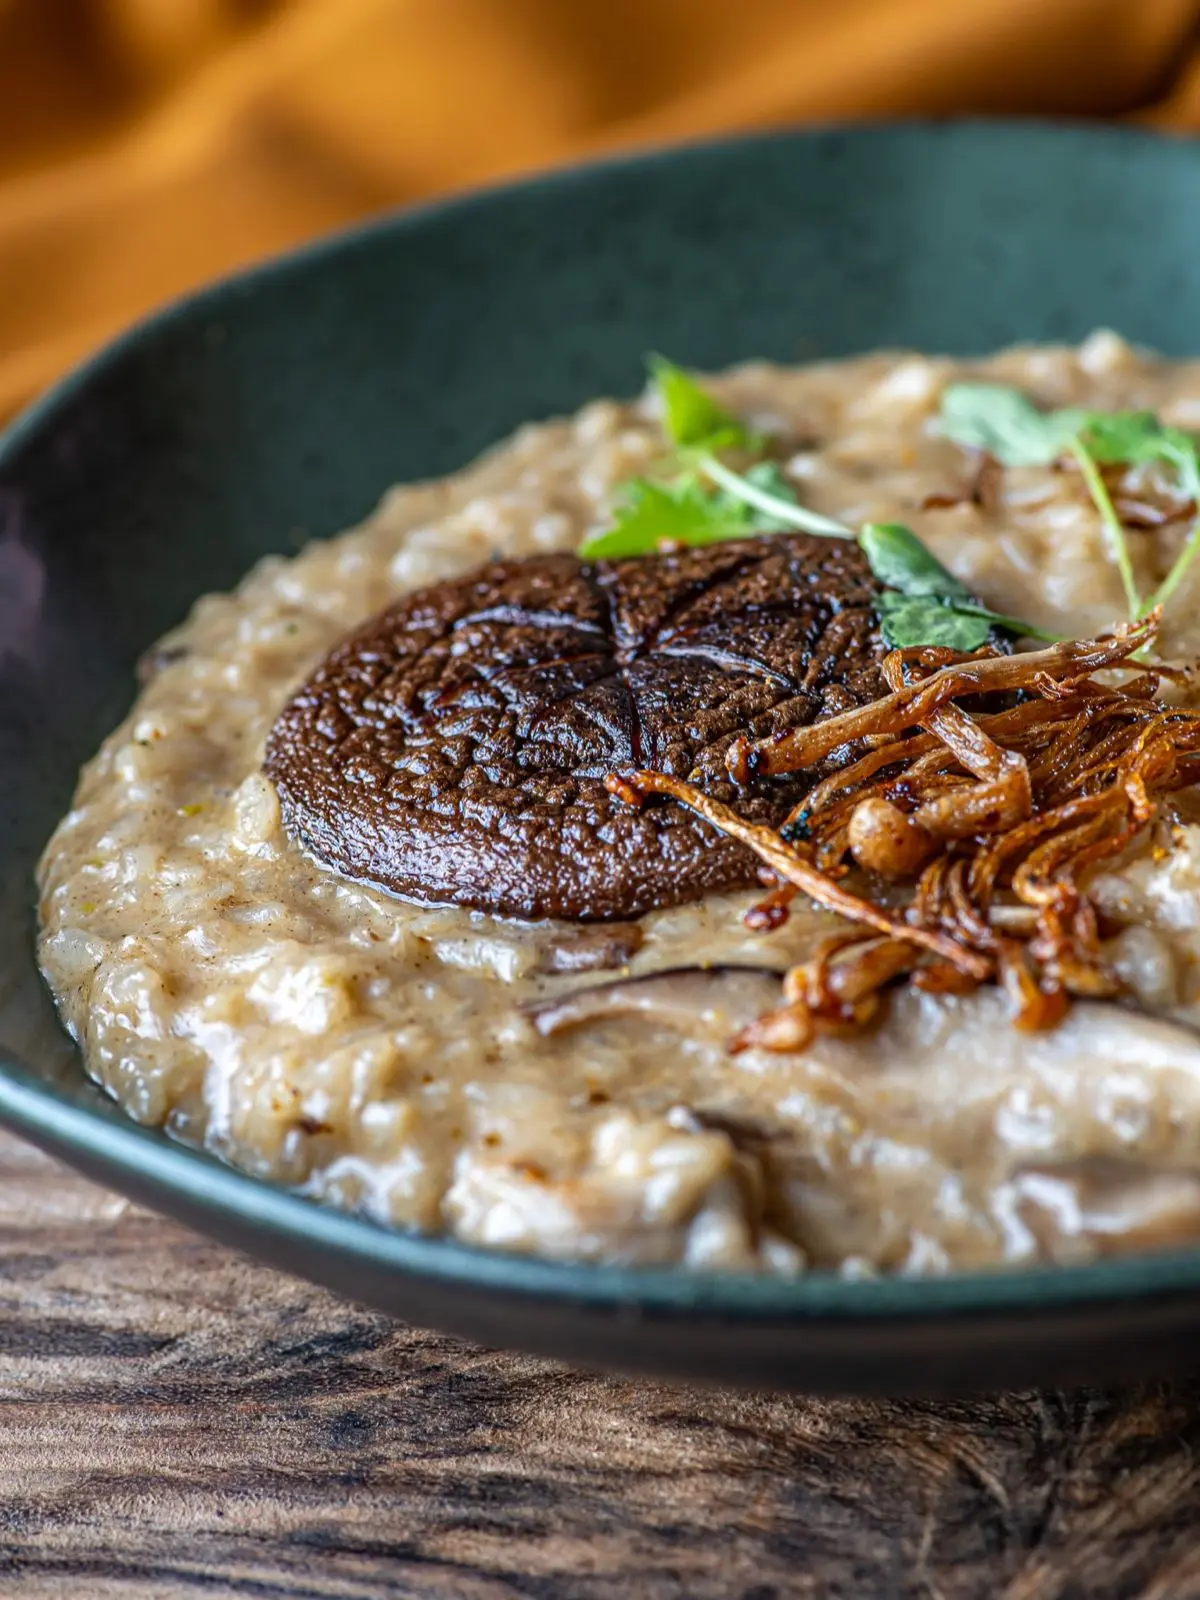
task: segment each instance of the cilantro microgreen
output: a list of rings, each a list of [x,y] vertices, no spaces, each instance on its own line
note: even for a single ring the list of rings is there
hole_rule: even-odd
[[[674,447],[675,475],[657,482],[641,478],[626,483],[609,528],[586,539],[579,552],[585,560],[623,559],[650,554],[667,544],[703,545],[793,529],[843,539],[856,537],[846,524],[801,505],[776,461],[760,460],[741,472],[720,457],[721,451],[762,452],[766,443],[708,395],[690,374],[660,356],[651,358],[650,369],[662,406],[664,430]],[[997,626],[1019,634],[1050,637],[1016,619],[995,613],[977,604],[966,587],[938,562],[911,530],[899,524],[868,524],[856,535],[873,573],[884,587],[877,604],[884,640],[893,649],[942,644],[960,650],[977,650]]]
[[[885,589],[876,602],[884,644],[893,649],[941,646],[966,652],[977,650],[986,643],[992,630],[992,624],[984,617],[958,610],[931,596],[911,596]]]
[[[1142,410],[1108,412],[1084,411],[1079,431],[1090,452],[1098,462],[1135,464],[1148,461],[1170,459],[1177,464],[1180,446],[1186,449],[1189,443],[1188,436],[1181,431],[1165,427],[1153,412]]]
[[[760,530],[766,532],[783,532],[795,527],[797,515],[803,514],[810,523],[817,515],[799,506],[795,491],[784,475],[778,464],[772,461],[761,461],[750,467],[742,476],[738,495],[725,488],[717,489],[716,496],[727,503],[740,505],[748,516],[752,516]],[[756,491],[757,504],[746,499],[746,486]]]
[[[989,453],[1007,466],[1047,466],[1061,456],[1082,425],[1086,413],[1072,408],[1043,414],[1022,392],[1008,385],[978,382],[952,384],[942,393],[941,420],[944,433],[959,444]]]
[[[647,360],[648,370],[662,403],[664,430],[672,443],[682,450],[697,451],[713,451],[741,447],[757,451],[762,441],[710,396],[689,373],[661,355],[651,355]]]
[[[1098,512],[1113,561],[1119,574],[1131,617],[1142,617],[1171,597],[1200,548],[1200,516],[1165,579],[1145,602],[1138,592],[1125,530],[1099,467],[1113,463],[1136,465],[1157,463],[1173,474],[1179,493],[1200,507],[1200,447],[1194,435],[1164,424],[1152,411],[1136,410],[1106,412],[1070,407],[1042,413],[1023,393],[1005,384],[970,383],[950,385],[942,396],[941,419],[943,431],[961,445],[987,451],[1007,466],[1048,465],[1067,453],[1075,460]]]
[[[1144,616],[1171,598],[1200,548],[1200,447],[1196,437],[1181,429],[1165,425],[1151,412],[1089,413],[1083,441],[1095,460],[1140,465],[1157,462],[1174,474],[1175,486],[1182,498],[1193,503],[1195,520],[1191,530],[1168,573],[1151,596],[1141,603],[1136,615]]]
[[[759,527],[768,526],[774,531],[788,528],[820,535],[844,538],[852,537],[851,530],[840,522],[800,505],[777,467],[765,462],[743,474],[732,470],[714,456],[705,454],[696,459],[696,468],[720,488],[728,498],[741,502],[759,513]],[[759,470],[764,466],[773,469],[766,474]]]
[[[959,610],[960,604],[973,604],[969,590],[935,558],[910,529],[900,524],[865,524],[857,537],[874,575],[886,587],[876,603],[884,641],[891,649],[941,645],[968,652],[979,648],[986,642],[992,627],[988,619]]]
[[[1058,638],[1014,617],[992,611],[978,604],[965,585],[943,566],[909,528],[900,524],[864,524],[857,537],[874,575],[886,588],[876,603],[884,640],[892,649],[936,645],[967,651],[981,648],[994,628],[1029,637],[1054,640]]]
[[[881,583],[910,597],[934,597],[945,600],[973,601],[970,591],[942,565],[909,528],[900,524],[881,524],[867,523],[859,532],[858,541],[867,556],[872,572]]]
[[[1006,466],[1046,466],[1068,453],[1075,459],[1101,519],[1109,549],[1120,576],[1131,617],[1138,615],[1141,606],[1124,529],[1099,470],[1098,461],[1122,458],[1095,450],[1096,443],[1104,450],[1112,449],[1114,418],[1076,408],[1042,412],[1021,391],[1004,384],[968,383],[950,385],[942,395],[941,420],[944,433],[965,447],[987,451]],[[1130,436],[1141,429],[1141,413],[1133,430],[1124,430]]]
[[[741,473],[719,458],[718,451],[733,449],[761,451],[766,443],[708,395],[692,376],[662,356],[653,356],[648,364],[662,404],[664,430],[675,447],[676,476],[661,482],[638,479],[627,485],[609,530],[590,536],[579,549],[585,559],[618,559],[651,554],[663,543],[707,544],[726,539],[793,529],[844,538],[852,535],[843,524],[801,506],[777,463],[761,460]]]
[[[586,560],[618,559],[654,553],[662,543],[708,544],[751,535],[759,530],[744,505],[711,495],[694,477],[677,484],[657,483],[638,478],[625,485],[622,502],[616,507],[612,527],[586,540],[579,553]]]
[[[1122,411],[1113,413],[1087,412],[1081,436],[1090,454],[1097,462],[1136,465],[1158,463],[1174,473],[1178,490],[1188,499],[1200,497],[1200,447],[1196,437],[1184,430],[1163,423],[1152,411]]]

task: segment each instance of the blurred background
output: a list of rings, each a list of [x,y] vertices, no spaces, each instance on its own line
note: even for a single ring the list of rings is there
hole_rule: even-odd
[[[393,205],[612,150],[804,121],[972,112],[1130,118],[1182,131],[1200,128],[1200,0],[0,0],[0,416],[9,414],[72,363],[140,313],[214,275]]]

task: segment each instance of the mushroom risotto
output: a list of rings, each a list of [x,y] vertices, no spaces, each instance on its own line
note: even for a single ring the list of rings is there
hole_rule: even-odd
[[[451,479],[392,490],[363,527],[257,566],[232,595],[210,595],[144,658],[138,702],[90,763],[41,863],[41,966],[89,1070],[129,1113],[263,1177],[387,1222],[545,1256],[771,1271],[923,1272],[1025,1259],[1070,1260],[1200,1236],[1200,815],[1190,792],[1200,777],[1196,540],[1200,363],[1166,363],[1101,332],[1076,349],[1021,347],[972,362],[890,353],[794,369],[751,363],[699,384],[662,361],[639,402],[595,401],[570,420],[534,425]]]

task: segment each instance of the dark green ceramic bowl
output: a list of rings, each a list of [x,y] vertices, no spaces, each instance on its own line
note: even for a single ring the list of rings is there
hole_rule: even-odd
[[[1075,340],[1102,323],[1173,354],[1200,349],[1200,148],[1133,133],[973,123],[821,132],[708,146],[577,171],[390,219],[224,283],[140,326],[29,411],[0,442],[0,1119],[95,1178],[269,1262],[412,1321],[572,1360],[797,1389],[933,1392],[1162,1373],[1190,1363],[1200,1340],[1200,1251],[1085,1267],[920,1281],[843,1282],[820,1274],[792,1282],[540,1263],[384,1230],[275,1190],[131,1124],[85,1080],[38,980],[32,954],[33,862],[71,793],[76,770],[129,704],[134,658],[203,591],[230,586],[262,553],[335,531],[364,514],[391,481],[451,471],[524,420],[573,409],[593,395],[634,391],[649,347],[705,367],[760,355],[792,360],[901,344],[948,352],[982,351],[1013,340]]]

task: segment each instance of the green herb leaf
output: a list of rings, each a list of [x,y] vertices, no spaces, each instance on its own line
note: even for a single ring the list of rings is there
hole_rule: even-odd
[[[1079,432],[1093,458],[1104,463],[1128,462],[1133,463],[1160,458],[1162,442],[1167,431],[1151,411],[1093,412],[1084,413]]]
[[[950,384],[942,394],[941,420],[944,433],[960,445],[986,451],[1008,466],[1049,465],[1061,455],[1083,424],[1088,413],[1073,408],[1043,413],[1021,391],[1007,384],[979,383]]]
[[[759,443],[741,421],[723,408],[683,369],[660,355],[652,355],[647,360],[649,372],[663,402],[664,428],[672,443],[682,449],[714,451],[736,447],[756,448]]]
[[[1200,447],[1196,438],[1187,431],[1163,424],[1153,412],[1129,411],[1112,413],[1089,412],[1081,437],[1082,445],[1095,462],[1159,463],[1173,472],[1179,492],[1186,498],[1200,503]],[[1200,516],[1167,575],[1147,601],[1131,606],[1133,615],[1142,616],[1171,598],[1200,547]],[[1102,498],[1093,491],[1107,528],[1117,516],[1101,481]],[[1130,573],[1125,590],[1137,600]],[[1081,459],[1080,464],[1087,476],[1087,468]],[[1106,515],[1106,501],[1111,515]]]
[[[761,526],[744,504],[708,493],[694,476],[674,484],[661,484],[638,478],[625,485],[623,502],[616,508],[612,527],[587,539],[578,551],[583,560],[619,559],[655,553],[663,542],[704,545],[756,534]]]
[[[1060,642],[1064,636],[1041,629],[1021,619],[996,612],[970,601],[940,599],[936,596],[906,595],[888,589],[876,603],[884,642],[891,648],[910,648],[940,645],[959,650],[974,650],[986,643],[993,630],[999,629],[1015,635],[1050,642]]]
[[[1023,393],[1007,384],[969,383],[948,386],[942,396],[941,419],[945,435],[968,447],[986,449],[1006,465],[1049,465],[1078,439],[1095,462],[1139,464],[1158,461],[1175,469],[1183,486],[1200,484],[1200,459],[1195,438],[1186,431],[1163,424],[1153,411],[1137,410],[1106,412],[1073,407],[1042,413]]]
[[[869,524],[863,526],[858,535],[858,542],[866,554],[873,573],[880,582],[906,596],[932,596],[944,599],[972,601],[970,591],[942,565],[910,529],[900,524]]]
[[[724,491],[724,497],[744,504],[756,513],[755,526],[759,528],[791,529],[840,538],[852,538],[851,530],[841,522],[798,504],[794,493],[773,464],[762,462],[745,474],[736,472],[711,454],[701,453],[689,457],[698,471]]]
[[[756,511],[753,519],[757,528],[765,532],[787,531],[795,528],[795,517],[786,508],[800,509],[795,492],[776,462],[764,461],[751,466],[743,475],[745,482],[761,493],[780,503],[776,511],[752,507],[746,500],[737,498],[727,489],[720,490],[717,497],[731,505],[738,504],[747,512]]]
[[[684,475],[667,484],[637,478],[626,485],[611,528],[586,540],[579,552],[586,559],[614,559],[652,553],[665,541],[701,545],[788,529],[794,525],[785,513],[796,504],[794,493],[774,463],[759,463],[743,475],[733,475],[776,503],[784,516],[764,511],[726,489],[708,490],[697,472]]]
[[[1141,605],[1125,533],[1096,463],[1102,461],[1130,459],[1128,450],[1146,451],[1149,439],[1159,426],[1152,414],[1131,412],[1109,414],[1069,408],[1043,413],[1021,391],[1005,384],[969,383],[949,386],[942,395],[941,419],[944,432],[961,445],[986,450],[1007,466],[1048,465],[1068,451],[1077,461],[1102,522],[1110,552],[1119,573],[1131,618],[1140,615]]]
[[[939,646],[961,651],[976,651],[987,642],[993,624],[984,616],[976,616],[953,608],[932,595],[906,595],[887,589],[876,601],[884,642],[889,648],[898,649]]]
[[[877,603],[885,643],[896,649],[942,644],[960,650],[978,649],[995,627],[1015,634],[1046,639],[1058,638],[1016,618],[995,612],[978,604],[965,586],[943,566],[908,527],[898,524],[867,524],[859,531],[858,542],[865,552],[872,572],[888,588]],[[975,643],[960,643],[961,639],[975,639]]]
[[[1133,465],[1157,462],[1174,471],[1180,491],[1192,498],[1200,484],[1200,455],[1196,438],[1184,430],[1163,424],[1152,411],[1123,411],[1113,413],[1087,412],[1080,437],[1094,459],[1103,463],[1121,462]]]
[[[647,364],[662,399],[665,430],[676,447],[677,459],[693,478],[698,475],[720,490],[719,503],[743,503],[756,531],[771,532],[798,529],[823,535],[849,537],[851,532],[843,524],[801,506],[776,463],[762,460],[741,473],[720,459],[720,452],[734,447],[760,453],[766,442],[713,400],[687,372],[661,356],[651,356]]]
[[[1043,414],[1019,391],[1007,385],[979,383],[950,385],[942,396],[941,420],[945,434],[964,446],[988,450],[1006,465],[1047,465],[1067,451],[1075,458],[1101,520],[1110,552],[1119,573],[1131,617],[1142,616],[1171,597],[1200,549],[1200,516],[1166,577],[1144,603],[1139,596],[1125,530],[1099,469],[1102,463],[1160,463],[1174,474],[1179,492],[1200,504],[1200,444],[1191,433],[1163,424],[1153,412],[1132,410],[1105,412],[1067,408]]]

